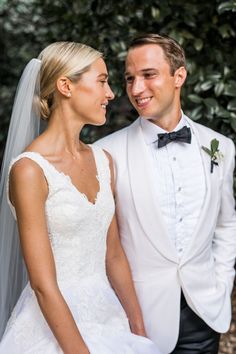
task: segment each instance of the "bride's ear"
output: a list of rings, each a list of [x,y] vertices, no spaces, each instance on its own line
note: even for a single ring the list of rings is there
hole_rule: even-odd
[[[61,77],[57,79],[56,84],[57,89],[62,95],[67,97],[71,97],[71,92],[72,84],[70,80],[66,77]]]

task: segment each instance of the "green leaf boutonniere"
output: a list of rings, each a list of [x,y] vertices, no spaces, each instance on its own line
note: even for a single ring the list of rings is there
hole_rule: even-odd
[[[223,155],[220,151],[219,148],[219,141],[216,139],[212,139],[211,142],[210,149],[204,146],[202,146],[202,149],[209,155],[211,159],[211,163],[210,172],[213,173],[213,171],[214,165],[218,166],[220,160],[222,160],[224,156]]]

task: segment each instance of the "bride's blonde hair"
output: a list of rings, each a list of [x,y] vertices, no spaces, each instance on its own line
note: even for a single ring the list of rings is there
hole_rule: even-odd
[[[51,113],[54,108],[54,97],[56,80],[61,76],[65,76],[73,82],[77,81],[83,73],[87,71],[92,63],[103,56],[100,52],[84,44],[72,42],[55,42],[46,47],[39,55],[37,58],[41,60],[40,79],[40,115],[42,119],[46,120],[50,117]]]

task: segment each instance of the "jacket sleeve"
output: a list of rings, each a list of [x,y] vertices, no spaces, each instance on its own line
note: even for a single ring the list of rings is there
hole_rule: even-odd
[[[224,157],[225,162],[223,180],[221,194],[221,200],[220,209],[213,241],[213,253],[215,261],[215,267],[217,279],[225,283],[231,293],[233,287],[235,272],[236,242],[236,222],[235,203],[233,191],[233,176],[235,161],[235,148],[233,142],[228,139],[226,153]]]

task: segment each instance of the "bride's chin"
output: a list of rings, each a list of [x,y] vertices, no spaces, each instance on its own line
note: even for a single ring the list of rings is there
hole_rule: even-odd
[[[97,120],[92,123],[89,123],[95,126],[101,126],[105,124],[106,122],[106,118],[106,117],[99,120]]]

